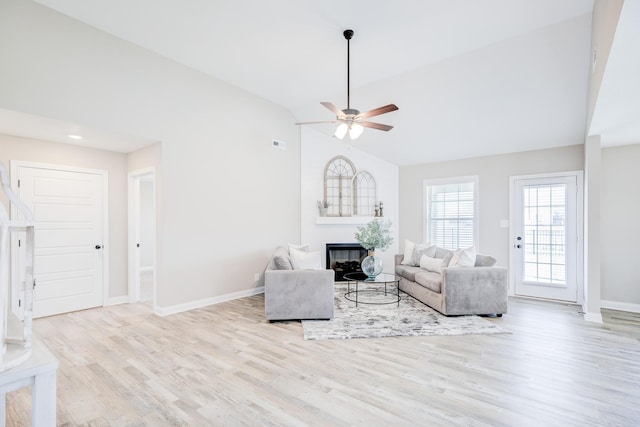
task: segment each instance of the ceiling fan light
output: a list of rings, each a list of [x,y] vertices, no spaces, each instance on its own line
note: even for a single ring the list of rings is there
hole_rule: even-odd
[[[365,128],[361,125],[356,123],[354,123],[350,126],[349,131],[349,135],[351,140],[354,140],[361,136]]]
[[[337,128],[334,134],[335,137],[341,140],[343,139],[349,129],[348,125],[345,123],[341,123]]]

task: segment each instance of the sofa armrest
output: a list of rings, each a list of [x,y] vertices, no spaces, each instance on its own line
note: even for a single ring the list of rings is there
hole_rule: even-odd
[[[395,254],[394,260],[395,262],[395,266],[400,265],[404,258],[404,254]]]
[[[507,312],[508,290],[508,268],[492,266],[493,267],[451,267],[443,269],[442,278],[442,293],[445,299],[446,315],[475,314],[502,314]]]

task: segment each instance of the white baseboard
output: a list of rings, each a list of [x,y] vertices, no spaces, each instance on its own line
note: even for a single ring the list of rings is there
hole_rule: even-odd
[[[154,309],[154,313],[159,316],[166,316],[200,308],[224,302],[258,294],[264,293],[264,287],[262,286],[256,288],[243,291],[235,292],[215,297],[208,298],[175,305],[162,307],[156,306]]]
[[[622,311],[637,313],[640,313],[640,304],[627,303],[607,300],[601,300],[601,307],[603,308]]]
[[[586,312],[588,313],[584,313],[584,320],[589,322],[598,323],[603,323],[602,316],[600,312]]]
[[[117,305],[122,304],[129,303],[129,297],[130,296],[126,295],[125,296],[113,297],[109,298],[106,304],[108,306]]]

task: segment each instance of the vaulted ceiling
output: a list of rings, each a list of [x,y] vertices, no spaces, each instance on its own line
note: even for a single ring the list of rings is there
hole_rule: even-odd
[[[428,162],[582,143],[586,134],[586,107],[590,56],[592,0],[400,0],[392,2],[380,0],[242,0],[142,0],[132,1],[36,0],[42,4],[106,32],[232,84],[289,109],[298,121],[331,119],[333,115],[318,103],[325,100],[346,108],[346,43],[341,32],[348,27],[356,32],[351,44],[351,106],[362,111],[394,102],[401,110],[378,117],[376,121],[396,126],[390,133],[369,130],[353,145],[399,165]],[[331,135],[334,126],[313,125],[319,131]]]

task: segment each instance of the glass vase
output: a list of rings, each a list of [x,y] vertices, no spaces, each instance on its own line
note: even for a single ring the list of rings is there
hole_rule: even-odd
[[[373,279],[381,273],[383,269],[383,263],[382,258],[375,256],[375,252],[372,250],[370,250],[367,257],[364,258],[361,263],[361,268],[363,272],[369,279]]]

